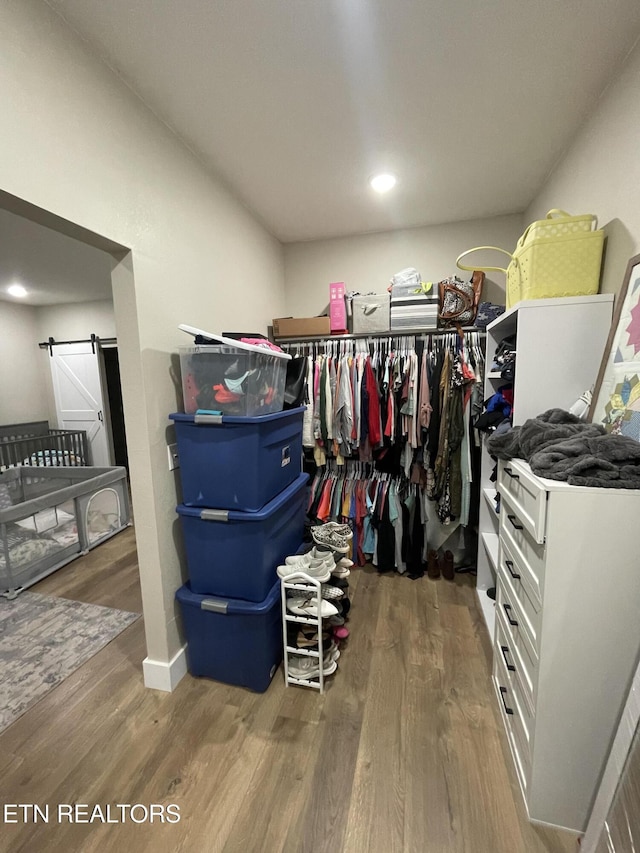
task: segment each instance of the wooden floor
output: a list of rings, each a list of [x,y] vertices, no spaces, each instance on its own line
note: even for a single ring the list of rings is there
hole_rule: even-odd
[[[140,619],[0,735],[0,803],[50,804],[51,823],[5,825],[0,832],[0,852],[31,853],[135,851],[209,853],[395,853],[554,853],[575,850],[575,840],[569,835],[534,827],[527,822],[491,688],[487,636],[474,604],[473,579],[459,576],[454,583],[377,575],[372,569],[353,571],[351,636],[341,658],[339,670],[324,698],[305,688],[284,688],[280,671],[265,695],[186,676],[172,695],[144,689],[140,666],[146,650]],[[133,531],[129,529],[39,584],[36,591],[132,610],[140,610]],[[182,815],[179,824],[58,824],[53,813],[58,804],[178,804]]]

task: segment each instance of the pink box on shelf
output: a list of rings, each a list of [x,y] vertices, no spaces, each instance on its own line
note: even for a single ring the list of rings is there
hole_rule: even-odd
[[[329,284],[330,292],[329,312],[330,320],[331,332],[343,332],[347,330],[347,320],[345,298],[345,286],[344,282],[335,282]]]

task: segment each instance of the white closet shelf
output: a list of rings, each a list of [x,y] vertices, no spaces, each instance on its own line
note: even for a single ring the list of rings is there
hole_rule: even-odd
[[[479,587],[476,590],[478,600],[483,617],[490,637],[493,639],[494,635],[495,621],[495,601],[487,596],[487,590]]]
[[[499,538],[498,533],[483,532],[481,535],[482,542],[493,568],[494,572],[497,571],[498,566]]]
[[[486,501],[492,512],[496,515],[496,520],[498,517],[498,513],[495,512],[496,505],[495,500],[497,496],[497,489],[490,487],[483,488],[483,493]]]

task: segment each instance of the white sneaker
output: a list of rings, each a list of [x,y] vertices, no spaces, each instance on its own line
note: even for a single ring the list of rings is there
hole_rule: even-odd
[[[318,617],[317,601],[315,597],[308,597],[306,598],[300,597],[298,598],[291,598],[287,600],[287,608],[292,614],[309,617]],[[320,603],[320,616],[323,618],[339,614],[337,608],[327,600],[321,598]]]
[[[288,669],[290,677],[302,680],[307,680],[319,678],[320,674],[320,667],[318,659],[311,657],[305,657],[299,660],[294,660],[292,655],[289,660]],[[323,675],[328,676],[334,673],[337,669],[337,660],[332,660],[327,662],[326,657],[323,663]]]
[[[325,560],[311,560],[313,559],[291,564],[286,564],[277,567],[277,574],[281,579],[285,580],[290,576],[300,572],[303,572],[310,577],[321,582],[325,582],[329,580],[332,570],[335,566],[332,559],[331,563]]]
[[[340,651],[336,643],[332,642],[330,646],[326,651],[323,656],[324,667],[327,667],[331,662],[336,661],[340,658]]]
[[[331,551],[321,550],[314,546],[311,550],[303,554],[295,555],[286,557],[285,562],[286,565],[295,565],[304,564],[312,560],[319,560],[327,563],[327,565],[331,567],[335,564],[335,560]]]
[[[355,562],[345,557],[343,557],[336,562],[336,566],[340,568],[352,568]]]
[[[349,577],[351,572],[349,568],[342,568],[337,565],[331,573],[332,576],[338,578],[345,579]]]

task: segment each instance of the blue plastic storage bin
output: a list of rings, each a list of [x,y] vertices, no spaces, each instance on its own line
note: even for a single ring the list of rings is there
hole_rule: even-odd
[[[211,594],[257,602],[264,599],[277,578],[276,569],[286,556],[295,554],[303,538],[308,474],[304,473],[259,511],[252,513],[230,510],[208,509],[178,505],[177,511],[181,517],[191,589],[198,594]]]
[[[187,653],[189,672],[194,676],[211,678],[229,684],[243,686],[257,692],[265,692],[283,656],[280,586],[279,581],[274,583],[266,598],[258,604],[241,600],[216,598],[194,593],[187,583],[176,592],[176,598],[180,605],[188,644]]]
[[[188,506],[211,507],[244,511],[257,511],[298,478],[301,471],[303,407],[287,411],[253,418],[212,415],[170,414],[170,418],[175,422],[184,504]]]

